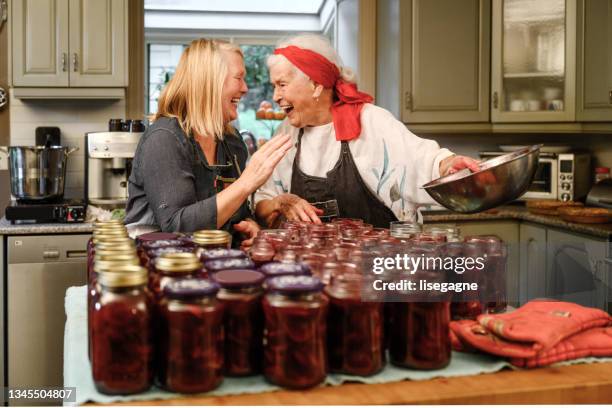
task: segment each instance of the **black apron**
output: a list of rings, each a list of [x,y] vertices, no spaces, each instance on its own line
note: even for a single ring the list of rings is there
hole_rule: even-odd
[[[224,189],[239,177],[242,173],[240,164],[238,158],[238,151],[231,148],[229,143],[225,140],[221,140],[217,139],[218,146],[216,154],[216,161],[217,165],[209,165],[201,148],[194,138],[190,136],[190,139],[196,158],[193,170],[195,177],[196,196],[198,201],[211,197]],[[238,247],[242,239],[242,235],[234,230],[233,225],[247,218],[251,218],[252,214],[246,201],[240,207],[222,227],[221,229],[228,231],[232,236],[232,242],[234,247]]]
[[[389,228],[391,222],[398,220],[394,213],[368,188],[361,177],[352,157],[347,141],[342,141],[340,157],[333,168],[327,173],[327,177],[315,177],[304,174],[300,169],[301,142],[303,134],[303,129],[299,130],[297,150],[292,169],[291,187],[290,192],[312,203],[336,200],[338,208],[338,216],[344,218],[360,218],[376,227]]]

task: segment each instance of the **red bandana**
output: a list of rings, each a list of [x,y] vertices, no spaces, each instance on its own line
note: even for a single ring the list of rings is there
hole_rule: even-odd
[[[356,139],[361,133],[360,113],[364,104],[373,102],[372,96],[358,90],[356,84],[347,82],[341,79],[338,67],[322,55],[312,51],[294,46],[275,49],[274,54],[280,54],[284,56],[294,65],[303,72],[315,82],[322,85],[326,88],[334,88],[339,100],[334,103],[331,109],[336,137],[338,141],[346,141]]]

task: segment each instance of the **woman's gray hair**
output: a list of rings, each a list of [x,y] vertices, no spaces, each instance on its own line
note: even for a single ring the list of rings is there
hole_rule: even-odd
[[[339,68],[341,77],[345,82],[355,83],[357,79],[355,73],[350,67],[344,66],[340,57],[328,39],[322,35],[314,34],[300,34],[280,41],[277,45],[277,48],[283,48],[291,45],[310,50],[315,52],[323,56],[333,63]],[[283,55],[277,54],[273,54],[268,57],[267,64],[269,68],[281,61],[288,61]],[[308,77],[304,73],[292,64],[297,73]]]

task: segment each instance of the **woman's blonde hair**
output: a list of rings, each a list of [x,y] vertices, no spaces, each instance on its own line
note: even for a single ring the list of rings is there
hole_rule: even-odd
[[[224,132],[230,133],[234,130],[229,123],[225,123],[222,105],[222,91],[228,68],[222,51],[233,51],[243,56],[241,49],[235,44],[217,40],[198,39],[191,42],[182,54],[174,75],[162,91],[158,101],[158,110],[154,116],[153,121],[161,117],[172,117],[177,119],[185,134],[190,135],[194,132],[204,136],[215,136],[222,139]]]

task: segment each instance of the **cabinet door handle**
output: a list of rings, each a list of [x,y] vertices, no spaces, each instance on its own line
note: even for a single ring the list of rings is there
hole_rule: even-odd
[[[77,53],[73,53],[73,57],[72,61],[73,65],[73,71],[76,72],[78,71],[77,67],[78,61],[78,55]]]
[[[412,111],[412,106],[413,102],[412,101],[412,97],[411,92],[406,91],[404,96],[405,108],[406,110],[411,111]]]
[[[499,96],[497,91],[496,90],[493,94],[493,105],[494,109],[498,109],[499,103]]]
[[[67,71],[67,55],[66,53],[62,53],[61,60],[62,71],[65,72]]]

